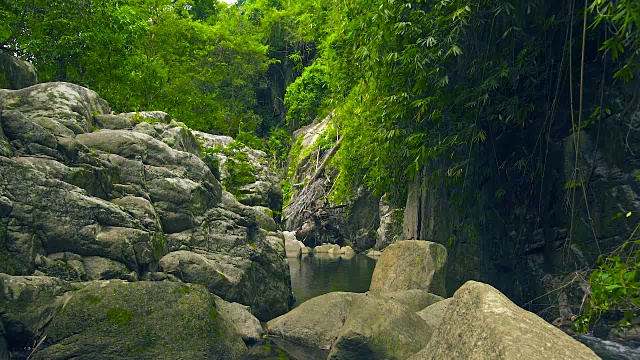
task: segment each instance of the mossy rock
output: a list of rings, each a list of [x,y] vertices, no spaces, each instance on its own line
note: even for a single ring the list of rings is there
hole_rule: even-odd
[[[168,282],[138,282],[130,283],[117,280],[93,282],[75,292],[63,309],[53,320],[46,334],[47,338],[43,348],[36,354],[35,359],[161,359],[239,359],[245,354],[246,348],[240,335],[236,333],[229,321],[219,314],[213,296],[203,287],[198,285]]]
[[[421,289],[440,296],[445,296],[445,272],[447,257],[447,252],[445,247],[439,244],[427,241],[417,240],[404,240],[391,245],[385,250],[376,265],[371,281],[370,290],[383,292],[416,289]]]

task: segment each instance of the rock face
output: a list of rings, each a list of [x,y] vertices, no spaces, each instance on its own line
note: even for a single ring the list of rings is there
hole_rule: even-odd
[[[226,191],[203,160],[198,140],[184,124],[174,121],[164,112],[142,112],[117,115],[111,114],[107,103],[91,90],[67,83],[46,83],[19,90],[0,90],[0,272],[12,275],[50,275],[73,281],[101,280],[118,278],[133,281],[140,279],[170,279],[199,283],[224,299],[250,306],[253,313],[264,321],[287,312],[291,297],[289,271],[285,261],[282,235],[278,233],[269,208],[244,205]]]
[[[390,246],[382,253],[375,267],[370,286],[370,291],[392,291],[416,289],[422,289],[434,294],[445,296],[445,268],[447,261],[447,251],[442,245],[427,241],[407,240],[398,242]]]
[[[295,142],[290,152],[287,181],[292,189],[292,196],[284,211],[286,230],[296,232],[298,238],[307,246],[313,247],[326,243],[349,245],[358,253],[373,247],[382,248],[399,238],[402,226],[397,223],[398,216],[391,217],[390,213],[399,209],[392,209],[387,203],[363,188],[359,189],[346,204],[333,204],[329,202],[328,196],[337,175],[336,170],[322,165],[330,163],[339,146],[340,140],[334,126],[334,114],[332,113],[323,119],[300,129],[294,133]]]
[[[525,128],[491,129],[500,138],[482,145],[466,160],[464,185],[447,184],[444,176],[436,176],[459,160],[425,162],[421,173],[409,188],[405,216],[404,239],[430,239],[446,246],[450,260],[447,266],[447,286],[450,294],[471,278],[493,285],[519,304],[527,304],[527,309],[545,316],[547,320],[579,314],[586,286],[568,286],[551,293],[570,280],[556,274],[566,274],[592,267],[599,254],[608,254],[631,235],[640,218],[640,183],[637,177],[640,166],[640,113],[635,104],[634,95],[639,83],[635,82],[627,84],[606,84],[602,97],[594,96],[586,101],[584,108],[605,108],[612,114],[581,130],[578,145],[572,131],[569,99],[558,105],[558,116],[549,120],[554,126],[544,130],[544,121],[532,120]],[[603,73],[602,64],[590,63],[585,68],[586,93],[600,93],[600,79]],[[533,112],[531,119],[546,119],[548,108],[541,99],[540,112]],[[575,207],[567,206],[574,188],[577,192]],[[462,186],[467,196],[465,200],[457,201]],[[573,223],[573,234],[568,238]],[[548,134],[539,139],[538,134]]]
[[[215,299],[216,308],[217,310],[223,318],[228,320],[239,335],[241,335],[245,343],[254,343],[262,339],[264,331],[258,319],[250,313],[248,307],[238,303],[229,303],[216,296]]]
[[[34,85],[38,82],[38,77],[34,66],[30,63],[21,60],[14,57],[2,50],[0,50],[0,88],[19,89],[25,88]]]
[[[4,337],[8,343],[7,349],[22,349],[33,345],[33,341],[42,335],[42,330],[56,315],[63,306],[66,299],[63,295],[71,290],[71,284],[61,279],[57,278],[38,276],[19,277],[0,274],[0,328]]]
[[[573,360],[600,359],[591,350],[537,316],[519,307],[490,285],[469,281],[457,291],[446,309],[442,323],[435,331],[428,345],[410,359],[544,359]]]
[[[432,329],[437,329],[440,324],[444,318],[444,316],[448,307],[452,301],[452,298],[448,298],[434,303],[417,312],[417,315],[421,317]]]

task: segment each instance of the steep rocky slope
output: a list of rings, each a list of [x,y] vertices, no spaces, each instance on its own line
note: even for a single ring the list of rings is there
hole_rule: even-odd
[[[331,165],[336,150],[340,147],[340,137],[335,125],[334,113],[326,117],[296,131],[294,135],[294,143],[290,152],[287,180],[291,187],[289,202],[285,205],[284,214],[286,221],[286,230],[296,232],[297,239],[312,247],[325,243],[333,243],[343,245],[351,245],[358,253],[371,248],[381,249],[399,239],[402,231],[401,210],[393,207],[383,198],[373,196],[367,189],[361,188],[354,195],[352,201],[346,204],[333,204],[330,200],[330,193],[339,172]]]
[[[145,282],[166,280],[199,284],[225,300],[248,305],[255,316],[265,321],[287,312],[291,298],[289,270],[284,259],[284,244],[282,234],[277,232],[271,210],[261,205],[279,207],[278,202],[249,201],[246,206],[224,189],[212,170],[202,159],[201,145],[189,129],[162,112],[145,112],[113,115],[106,102],[91,90],[67,83],[45,83],[18,90],[0,90],[0,272],[18,276],[33,275],[54,277],[81,284],[86,281],[116,279]]]

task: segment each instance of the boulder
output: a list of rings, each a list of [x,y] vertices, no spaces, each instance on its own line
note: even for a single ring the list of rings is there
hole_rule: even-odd
[[[164,272],[175,276],[185,282],[198,284],[202,285],[211,292],[230,302],[238,302],[251,307],[253,314],[262,320],[268,320],[284,313],[289,309],[289,303],[290,285],[288,281],[288,269],[283,269],[286,265],[283,260],[280,266],[267,267],[253,262],[248,258],[203,251],[194,249],[194,251],[175,251],[164,256],[159,263],[160,269]]]
[[[230,321],[237,333],[241,335],[245,343],[254,343],[261,340],[264,334],[260,321],[249,312],[249,307],[238,303],[230,303],[225,301],[219,297],[215,296],[216,307],[222,317]]]
[[[108,104],[93,91],[75,84],[60,82],[53,82],[34,85],[20,90],[0,90],[0,101],[3,105],[3,110],[14,110],[19,112],[31,122],[41,126],[56,137],[69,137],[78,134],[92,131],[94,114],[106,114],[110,110]]]
[[[159,264],[161,270],[167,274],[171,274],[188,283],[194,283],[202,285],[211,292],[230,301],[239,301],[243,302],[247,300],[243,295],[248,280],[247,273],[251,265],[250,261],[245,259],[232,257],[214,253],[185,251],[176,251],[168,254],[161,258]]]
[[[389,301],[389,298],[372,293],[368,293],[358,298],[353,304],[345,323],[333,345],[328,359],[405,359],[427,345],[431,336],[432,329],[411,309],[396,301]]]
[[[444,246],[432,242],[415,240],[404,240],[391,245],[384,251],[377,263],[373,273],[370,287],[370,291],[391,291],[415,289],[423,289],[436,295],[445,296],[445,266],[447,259],[447,253]]]
[[[422,350],[410,358],[414,360],[421,359],[561,359],[583,360],[600,358],[593,351],[532,313],[520,308],[497,290],[489,285],[469,280],[455,293],[446,310],[441,324],[435,331],[429,344]]]
[[[130,283],[118,280],[90,282],[82,288],[72,293],[64,305],[64,309],[54,317],[46,331],[46,340],[40,350],[35,353],[33,359],[52,359],[84,358],[99,359],[156,359],[160,358],[187,359],[215,358],[220,359],[240,359],[247,349],[229,320],[225,318],[217,307],[212,295],[205,289],[198,285],[164,282],[138,282]]]
[[[428,291],[417,289],[412,289],[410,290],[387,292],[368,292],[371,294],[384,298],[398,302],[408,307],[412,312],[417,312],[436,303],[445,300],[440,296],[426,292]]]
[[[433,330],[437,329],[444,317],[444,315],[448,307],[452,303],[452,298],[448,298],[441,301],[436,302],[432,304],[417,312],[417,315],[421,317]]]
[[[85,268],[86,274],[88,280],[99,280],[120,279],[133,281],[137,280],[137,276],[136,272],[132,272],[125,266],[121,263],[106,258],[95,256],[89,256],[82,259]]]
[[[355,301],[366,295],[357,293],[337,292],[332,292],[308,300],[286,314],[267,322],[268,334],[306,346],[318,348],[329,348],[337,337],[348,316]]]
[[[316,246],[313,250],[314,253],[320,253],[339,254],[340,252],[340,246],[336,244],[323,244],[319,246]]]
[[[99,114],[94,116],[94,124],[97,128],[104,129],[119,130],[128,129],[132,128],[133,124],[131,120],[126,117],[109,114]]]
[[[289,258],[295,258],[300,257],[302,253],[302,249],[305,248],[304,244],[300,245],[302,243],[296,240],[288,240],[285,236],[285,246],[286,256]]]
[[[344,246],[346,247],[341,247],[340,252],[342,254],[346,257],[351,257],[355,255],[356,254],[354,250],[349,246]]]
[[[0,50],[0,88],[19,89],[25,88],[34,85],[38,82],[38,78],[36,70],[33,64],[19,59],[7,53],[6,51]]]

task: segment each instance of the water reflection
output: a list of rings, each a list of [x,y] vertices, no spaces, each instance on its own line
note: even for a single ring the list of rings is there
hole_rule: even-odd
[[[359,254],[349,257],[327,254],[311,254],[300,258],[288,258],[291,274],[292,291],[296,299],[295,307],[309,299],[326,293],[338,291],[359,292],[366,292],[369,287],[376,261],[364,255]]]

